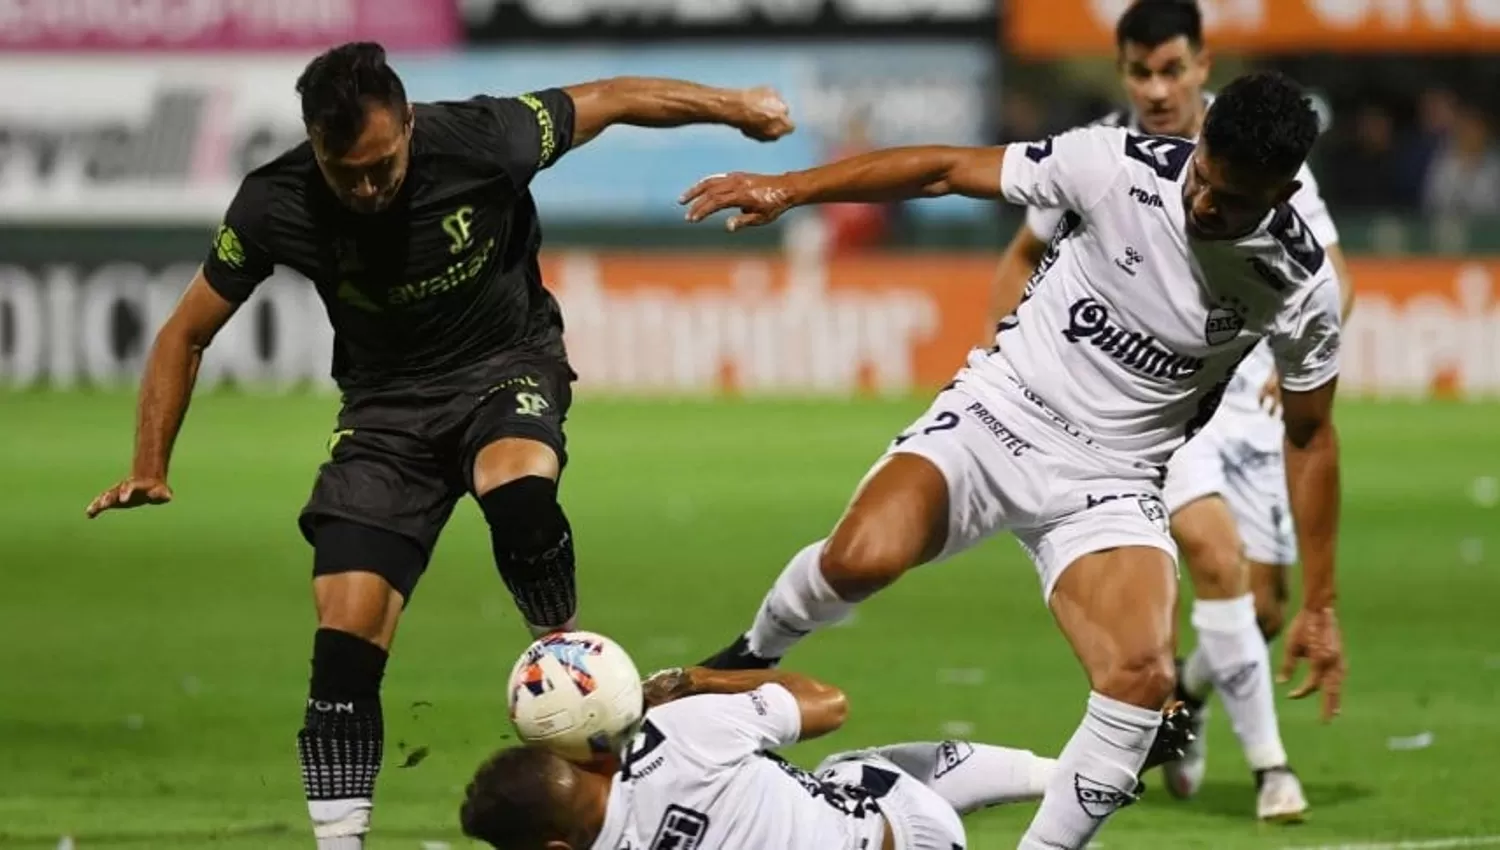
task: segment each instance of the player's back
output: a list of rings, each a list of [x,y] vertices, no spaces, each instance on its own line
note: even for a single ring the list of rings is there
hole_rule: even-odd
[[[1321,249],[1293,208],[1282,205],[1253,232],[1238,241],[1193,239],[1187,231],[1183,189],[1195,145],[1190,140],[1140,135],[1118,127],[1093,126],[1067,132],[1044,142],[1007,149],[1002,182],[1011,201],[1066,210],[1046,255],[1028,284],[1021,306],[1001,324],[997,353],[972,366],[984,382],[1025,401],[1022,407],[1079,432],[1101,449],[1127,463],[1160,464],[1213,413],[1236,366],[1263,336],[1289,340],[1302,332],[1296,324],[1315,291],[1332,282]],[[1337,288],[1318,297],[1315,313],[1333,303],[1336,332]],[[1288,364],[1292,372],[1302,371],[1304,364]]]
[[[745,694],[692,696],[651,710],[613,782],[604,826],[593,846],[596,850],[614,850],[625,847],[642,850],[881,850],[886,828],[877,806],[863,789],[824,783],[767,751],[796,742],[801,720],[795,698],[781,686],[767,685]]]

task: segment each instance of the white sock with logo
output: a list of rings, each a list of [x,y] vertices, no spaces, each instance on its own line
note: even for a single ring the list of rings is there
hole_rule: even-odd
[[[1284,766],[1287,761],[1276,713],[1268,647],[1257,623],[1253,593],[1229,600],[1196,600],[1193,607],[1192,622],[1198,634],[1199,650],[1212,674],[1214,687],[1218,692],[1251,768],[1257,770]]]
[[[793,557],[766,596],[747,636],[750,651],[761,658],[779,659],[804,637],[816,630],[840,621],[854,608],[854,604],[841,599],[821,574],[820,558],[826,541],[819,541],[804,548]]]
[[[1084,721],[1063,750],[1040,807],[1020,843],[1021,850],[1079,850],[1087,845],[1109,816],[1134,797],[1139,775],[1162,722],[1161,710],[1140,708],[1091,692]]]
[[[962,815],[995,805],[1041,799],[1055,770],[1056,760],[1038,756],[1029,751],[962,741],[945,741],[940,743],[926,742],[905,743],[876,748],[874,752],[889,760],[933,790]]]

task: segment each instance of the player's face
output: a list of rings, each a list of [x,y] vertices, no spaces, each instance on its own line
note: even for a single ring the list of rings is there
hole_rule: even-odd
[[[1256,227],[1275,206],[1289,199],[1301,184],[1287,175],[1270,175],[1237,171],[1216,160],[1205,145],[1199,144],[1190,161],[1183,196],[1188,231],[1196,238],[1211,240],[1234,239],[1244,236]]]
[[[1191,138],[1196,136],[1203,111],[1203,90],[1211,63],[1208,53],[1203,49],[1196,50],[1185,36],[1179,36],[1153,47],[1127,41],[1121,49],[1119,61],[1123,85],[1143,131],[1152,134]]]
[[[317,134],[312,132],[311,137],[319,166],[329,187],[342,203],[358,213],[374,213],[385,209],[395,198],[407,173],[413,115],[409,106],[403,113],[379,105],[368,110],[365,127],[350,149],[338,156],[333,156],[321,145]]]

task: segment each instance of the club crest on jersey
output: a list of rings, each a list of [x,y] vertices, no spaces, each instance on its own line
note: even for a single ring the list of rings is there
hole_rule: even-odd
[[[1245,326],[1245,319],[1234,309],[1230,307],[1220,306],[1209,310],[1205,324],[1205,341],[1210,345],[1217,346],[1226,344],[1237,338]]]
[[[1159,343],[1154,336],[1125,329],[1111,320],[1109,309],[1094,298],[1083,298],[1074,302],[1068,310],[1068,327],[1061,332],[1070,343],[1079,344],[1087,342],[1130,370],[1149,377],[1177,380],[1187,379],[1198,373],[1205,366],[1202,359],[1174,352]]]

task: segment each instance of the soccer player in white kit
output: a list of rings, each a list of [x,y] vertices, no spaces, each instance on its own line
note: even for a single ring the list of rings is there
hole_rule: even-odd
[[[1002,323],[993,350],[977,350],[924,416],[898,436],[861,485],[832,534],[795,555],[767,594],[750,629],[704,666],[739,668],[771,665],[808,633],[839,620],[857,604],[917,565],[952,555],[1003,529],[1014,533],[1037,567],[1045,598],[1093,686],[1083,723],[1066,746],[1021,848],[1081,848],[1129,797],[1174,687],[1175,548],[1161,492],[1166,463],[1183,442],[1207,425],[1239,364],[1262,339],[1268,339],[1279,370],[1292,510],[1303,560],[1304,595],[1287,641],[1288,658],[1312,661],[1307,689],[1323,689],[1325,719],[1337,714],[1344,666],[1335,605],[1334,560],[1339,508],[1338,444],[1332,416],[1340,326],[1339,287],[1322,248],[1288,201],[1319,129],[1310,102],[1297,85],[1277,74],[1253,74],[1225,86],[1208,111],[1200,141],[1142,135],[1119,127],[1086,127],[1035,143],[993,148],[912,147],[877,152],[778,177],[738,173],[708,177],[684,194],[691,222],[733,207],[728,229],[765,224],[795,206],[825,202],[876,201],[958,194],[1068,211],[1017,310]]]
[[[1167,787],[1176,797],[1192,797],[1201,786],[1206,770],[1205,699],[1217,688],[1255,779],[1257,818],[1278,821],[1301,821],[1309,807],[1300,782],[1290,768],[1277,720],[1268,643],[1280,633],[1287,601],[1285,574],[1298,556],[1282,459],[1282,424],[1276,406],[1274,359],[1265,342],[1255,348],[1236,372],[1210,425],[1172,456],[1163,495],[1172,528],[1195,589],[1192,619],[1199,641],[1179,674],[1178,697],[1192,707],[1198,736],[1183,759],[1164,766]],[[1111,113],[1096,122],[1151,134],[1195,138],[1212,97],[1204,91],[1212,60],[1203,43],[1201,14],[1196,4],[1179,0],[1139,0],[1122,15],[1116,26],[1118,64],[1131,111]],[[997,274],[993,311],[997,321],[1013,312],[1064,212],[1032,206],[1006,251]],[[1306,165],[1296,177],[1302,185],[1289,202],[1324,249],[1340,284],[1344,319],[1352,306],[1353,287],[1338,244],[1339,235]]]
[[[1040,798],[1058,763],[1027,751],[960,741],[909,743],[833,755],[811,773],[775,755],[773,750],[835,731],[847,716],[847,701],[841,690],[796,673],[777,671],[719,671],[691,668],[662,672],[645,683],[650,710],[616,770],[600,771],[572,764],[538,746],[511,747],[482,764],[468,788],[459,816],[464,834],[506,850],[962,850],[968,845],[960,814],[995,805]],[[1186,725],[1167,720],[1149,759],[1158,763],[1179,754],[1188,736]]]

